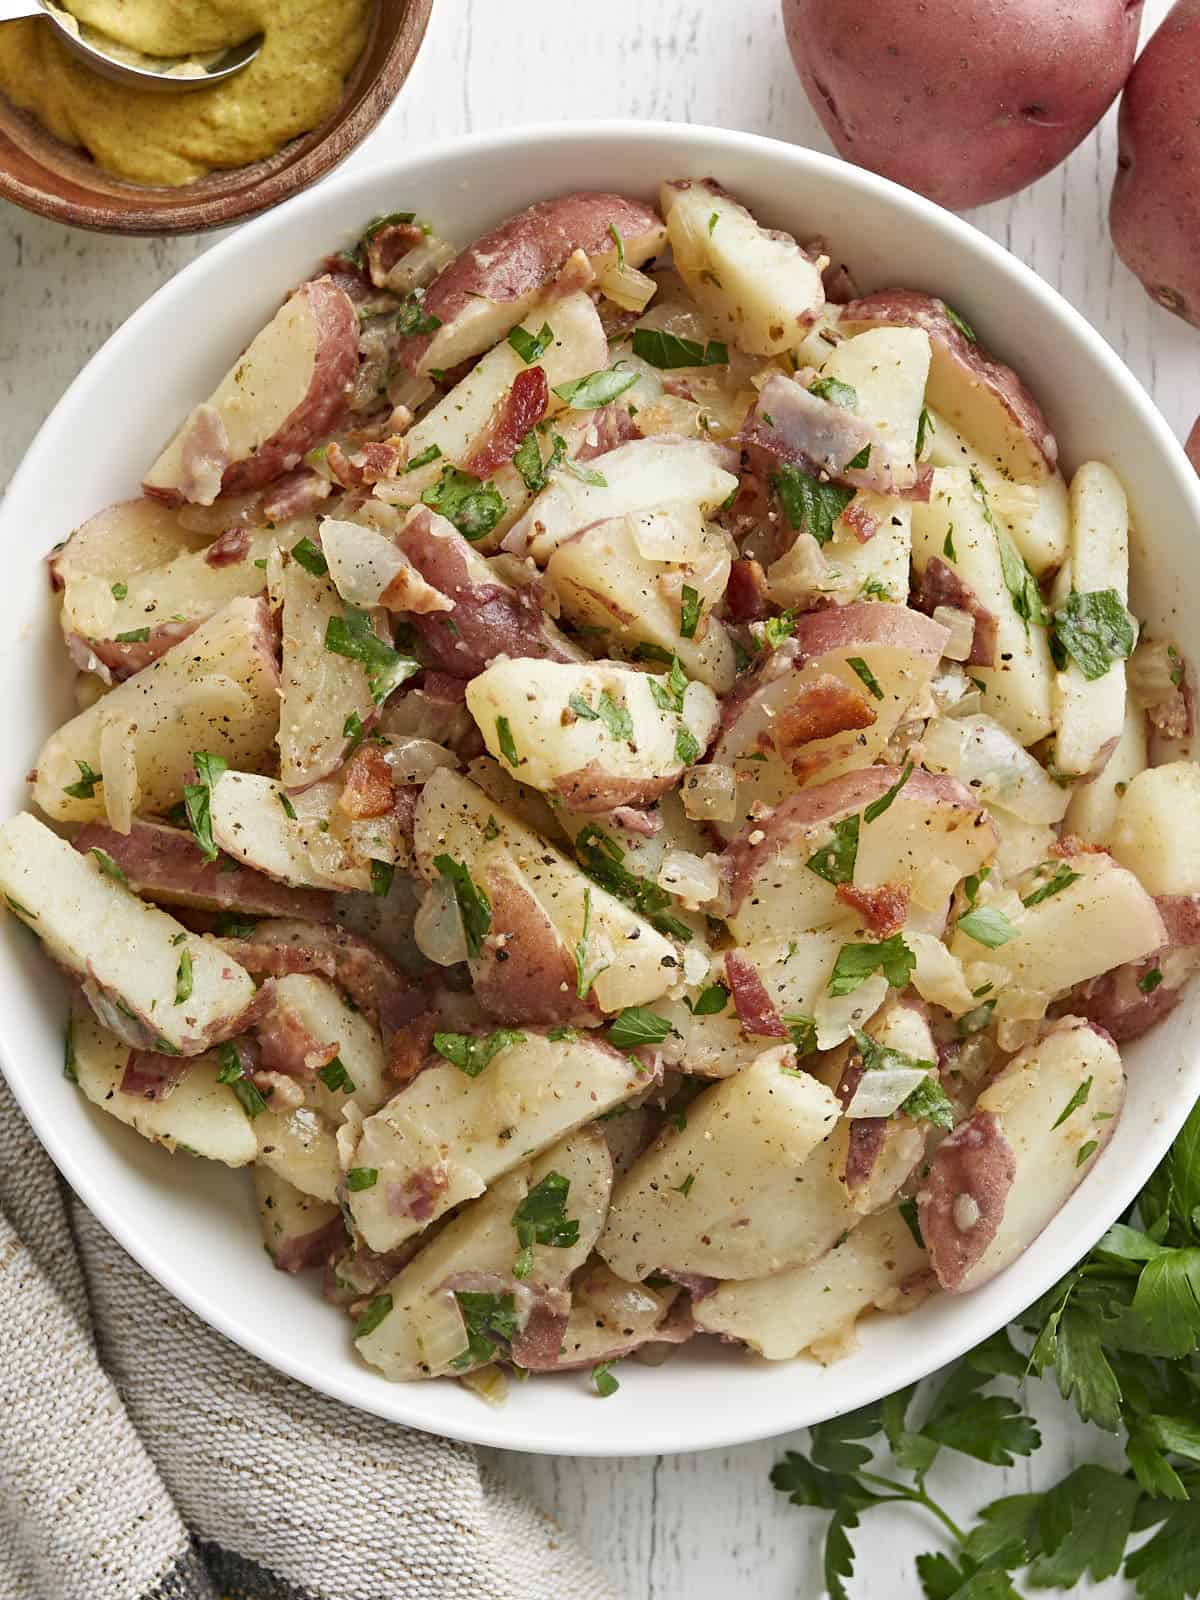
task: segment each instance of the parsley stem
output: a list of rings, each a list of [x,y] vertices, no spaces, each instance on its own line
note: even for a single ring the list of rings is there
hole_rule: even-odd
[[[894,1492],[891,1498],[920,1504],[941,1522],[960,1546],[965,1542],[966,1535],[940,1506],[922,1489],[912,1488],[897,1481],[868,1471],[860,1471],[857,1475],[862,1481]]]

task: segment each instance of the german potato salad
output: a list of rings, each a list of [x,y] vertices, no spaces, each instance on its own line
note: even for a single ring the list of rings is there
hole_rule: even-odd
[[[1021,378],[986,352],[962,309],[900,287],[862,293],[821,243],[768,229],[715,181],[664,182],[656,207],[612,193],[541,200],[459,253],[412,214],[385,215],[298,287],[148,467],[140,496],[101,510],[55,549],[48,563],[80,708],[37,755],[29,810],[0,827],[0,891],[71,985],[65,1069],[89,1101],[171,1152],[252,1170],[267,1252],[283,1272],[314,1271],[366,1362],[394,1381],[452,1375],[497,1400],[510,1376],[581,1368],[602,1396],[620,1386],[613,1363],[709,1335],[773,1360],[847,1354],[860,1317],[974,1289],[1013,1264],[1104,1156],[1125,1096],[1121,1050],[1175,1006],[1200,952],[1200,769],[1190,759],[1195,694],[1173,640],[1142,633],[1128,608],[1129,516],[1122,484],[1102,462],[1062,475],[1050,426]]]

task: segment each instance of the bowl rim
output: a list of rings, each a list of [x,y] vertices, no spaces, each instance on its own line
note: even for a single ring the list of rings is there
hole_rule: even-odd
[[[173,203],[117,210],[101,193],[91,203],[71,199],[18,179],[0,159],[0,197],[31,213],[82,230],[120,236],[184,236],[226,227],[249,220],[304,193],[358,149],[383,118],[403,88],[417,60],[429,22],[434,0],[406,0],[404,12],[377,71],[362,85],[356,102],[343,118],[338,116],[346,94],[324,125],[325,131],[295,160],[284,159],[289,146],[312,135],[302,135],[262,161],[239,167],[214,169],[213,176],[235,183],[239,176],[261,165],[266,169],[257,181],[214,193],[186,185],[176,189],[138,185],[113,177],[121,196],[135,197],[139,191],[179,196]],[[33,115],[15,107],[22,120]]]
[[[962,218],[888,180],[829,155],[760,135],[704,126],[632,119],[606,119],[570,124],[536,123],[431,142],[392,160],[379,160],[337,180],[339,198],[373,191],[383,177],[393,178],[430,161],[456,166],[474,155],[518,155],[546,143],[577,145],[692,141],[717,155],[783,158],[802,179],[806,172],[832,178],[849,192],[879,198],[908,213],[917,227],[948,235],[967,255],[988,260],[1087,351],[1144,426],[1200,525],[1200,482],[1168,424],[1134,374],[1076,308],[1030,268]],[[296,1353],[277,1349],[239,1323],[234,1306],[219,1298],[208,1300],[178,1275],[176,1260],[140,1238],[137,1226],[111,1208],[86,1164],[59,1135],[53,1119],[8,1061],[8,1045],[0,1036],[0,1067],[41,1143],[75,1192],[125,1251],[202,1321],[259,1359],[319,1393],[390,1421],[472,1443],[538,1454],[563,1454],[564,1437],[543,1424],[514,1431],[500,1413],[480,1405],[467,1421],[437,1416],[437,1403],[408,1403],[437,1385],[382,1384],[365,1397],[352,1382]],[[856,1408],[921,1379],[957,1358],[1048,1290],[1138,1194],[1191,1110],[1180,1095],[1133,1160],[1121,1169],[1110,1164],[1099,1188],[1093,1181],[1092,1208],[1066,1253],[1048,1251],[1018,1282],[1026,1286],[1008,1297],[1002,1322],[988,1312],[985,1327],[966,1315],[886,1369],[886,1375],[852,1385],[833,1403],[780,1408],[767,1427],[730,1408],[707,1417],[703,1436],[678,1440],[666,1423],[625,1444],[577,1434],[570,1442],[571,1455],[613,1457],[725,1448],[770,1438]],[[189,299],[204,282],[222,280],[228,263],[265,244],[298,215],[318,211],[334,192],[325,186],[306,192],[214,245],[153,293],[88,361],[42,425],[14,474],[0,510],[0,538],[4,534],[8,506],[42,469],[59,414],[82,388],[122,365],[125,350],[145,324]]]

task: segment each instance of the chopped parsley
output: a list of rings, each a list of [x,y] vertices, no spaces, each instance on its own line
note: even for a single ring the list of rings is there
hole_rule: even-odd
[[[247,1116],[252,1119],[267,1109],[266,1099],[246,1074],[240,1054],[232,1041],[226,1041],[217,1047],[219,1067],[216,1082],[230,1086]]]
[[[193,966],[191,952],[185,948],[181,951],[176,976],[175,1001],[177,1005],[185,1002],[191,997],[193,990]]]
[[[376,703],[380,703],[402,683],[421,670],[420,662],[403,655],[392,646],[379,638],[367,613],[345,605],[342,617],[332,616],[327,622],[324,644],[325,650],[359,662],[365,669],[369,690]]]
[[[553,435],[553,448],[548,458],[543,462],[536,429],[530,429],[513,455],[513,463],[530,493],[535,494],[545,486],[549,473],[561,465],[565,459],[566,441],[559,435]]]
[[[512,1221],[520,1248],[512,1274],[518,1280],[528,1277],[534,1266],[533,1248],[535,1244],[549,1247],[568,1248],[578,1243],[580,1227],[578,1220],[567,1217],[565,1209],[570,1187],[569,1180],[553,1170],[531,1188],[513,1212]]]
[[[856,390],[851,386],[831,376],[819,378],[809,385],[809,393],[817,397],[854,412],[858,407],[858,398]]]
[[[519,1331],[514,1308],[514,1298],[511,1293],[499,1295],[482,1292],[454,1291],[455,1298],[463,1318],[467,1336],[467,1346],[451,1364],[459,1370],[472,1366],[490,1362],[499,1354],[503,1354]]]
[[[583,918],[581,936],[575,947],[574,956],[577,974],[576,989],[577,997],[581,1000],[586,1000],[597,977],[607,970],[611,963],[605,962],[594,969],[590,968],[589,943],[592,908],[591,890],[590,886],[584,889],[583,900]]]
[[[1084,1143],[1080,1148],[1077,1154],[1076,1161],[1076,1167],[1082,1166],[1098,1149],[1098,1141],[1093,1139]]]
[[[671,1186],[672,1192],[676,1192],[680,1194],[685,1198],[689,1197],[695,1181],[695,1173],[689,1172],[681,1183],[676,1186]]]
[[[458,907],[469,956],[477,957],[491,925],[491,904],[486,892],[474,883],[467,867],[444,853],[433,858],[433,867],[453,890]]]
[[[393,862],[373,858],[370,862],[370,872],[371,892],[374,897],[383,898],[390,893],[394,879],[396,868]]]
[[[702,753],[702,746],[689,729],[681,726],[676,730],[674,750],[676,760],[686,767],[694,765],[699,759]]]
[[[766,619],[763,625],[763,637],[770,648],[777,649],[785,639],[793,634],[795,626],[794,614],[790,610],[782,612],[778,616]]]
[[[769,486],[776,495],[791,529],[808,531],[822,547],[833,537],[833,526],[853,497],[855,490],[830,483],[825,483],[803,472],[792,463],[784,463],[777,474],[770,477]]]
[[[503,1051],[525,1042],[526,1036],[522,1033],[507,1029],[500,1029],[484,1037],[450,1032],[434,1032],[432,1043],[437,1053],[469,1077],[478,1077],[497,1055]]]
[[[409,473],[431,464],[440,458],[442,453],[439,446],[435,444],[431,444],[406,464],[405,473]]]
[[[128,587],[126,583],[122,581],[118,581],[111,584],[111,592],[114,599],[118,601],[124,600],[128,594]]]
[[[914,764],[911,760],[906,762],[899,778],[882,796],[867,805],[863,813],[864,821],[869,824],[875,821],[888,810],[898,795],[908,782],[914,770]]]
[[[868,690],[874,699],[881,701],[884,699],[884,693],[876,677],[864,659],[860,657],[848,657],[847,664]]]
[[[328,572],[328,565],[321,548],[305,535],[291,549],[291,556],[297,563],[314,577],[319,578],[326,576]]]
[[[985,487],[977,472],[971,471],[971,482],[980,502],[985,520],[996,539],[1003,580],[1010,594],[1014,610],[1022,620],[1027,634],[1031,625],[1047,626],[1052,617],[1043,600],[1037,581],[1006,531],[1000,528],[993,518]]]
[[[842,946],[836,959],[828,987],[831,996],[841,996],[851,993],[876,972],[882,972],[891,988],[903,988],[909,983],[915,963],[915,957],[898,932],[880,943],[851,943]]]
[[[1023,905],[1028,908],[1039,904],[1063,891],[1083,875],[1073,870],[1064,862],[1060,862],[1049,880],[1042,883],[1027,895],[1021,897]],[[1052,867],[1054,863],[1044,862],[1037,868],[1039,875]]]
[[[668,656],[670,663],[670,672],[665,675],[652,676],[648,678],[648,686],[658,708],[662,710],[671,710],[677,713],[682,713],[684,697],[689,681],[684,672],[677,656]]]
[[[353,1335],[354,1340],[362,1339],[374,1332],[392,1310],[394,1302],[391,1294],[386,1292],[372,1298],[365,1310],[356,1323]]]
[[[730,997],[730,992],[723,982],[717,981],[705,988],[694,1002],[689,1002],[689,1008],[693,1016],[715,1015],[725,1010]]]
[[[817,1047],[816,1023],[814,1019],[798,1014],[784,1014],[783,1021],[788,1030],[791,1042],[800,1057],[813,1053]]]
[[[1053,1130],[1062,1125],[1073,1113],[1087,1102],[1094,1079],[1090,1075],[1076,1090],[1051,1126]]]
[[[1016,931],[1009,919],[1003,912],[994,907],[973,907],[958,918],[957,929],[978,943],[990,949],[999,948],[1016,936]]]
[[[816,851],[805,863],[807,868],[832,885],[850,883],[853,878],[859,840],[861,817],[856,813],[833,824],[833,834],[830,842]]]
[[[587,824],[576,837],[574,843],[576,855],[583,869],[596,884],[647,919],[656,930],[683,943],[691,941],[694,931],[671,913],[671,896],[653,881],[633,874],[623,864],[626,853],[611,837],[594,824]]]
[[[280,789],[277,793],[277,797],[281,807],[290,821],[297,821],[297,814],[294,806],[290,799],[284,790]]]
[[[510,766],[515,768],[519,764],[519,760],[509,720],[506,716],[496,716],[496,738],[501,753]]]
[[[919,459],[923,452],[927,436],[935,431],[931,416],[927,408],[923,405],[919,415],[916,435],[915,454]]]
[[[102,775],[94,770],[86,761],[77,759],[76,764],[80,773],[80,781],[64,787],[63,793],[77,799],[94,799],[96,786],[103,783]]]
[[[602,1398],[611,1397],[620,1387],[619,1380],[612,1374],[613,1361],[599,1362],[592,1367],[591,1378],[596,1394]],[[715,212],[709,224],[711,229],[711,221],[715,219]]]
[[[684,584],[681,590],[681,602],[679,632],[681,638],[694,639],[702,612],[702,604],[698,591],[692,586]]]
[[[505,505],[503,498],[491,483],[486,483],[469,473],[448,465],[443,470],[438,480],[423,491],[421,501],[448,519],[462,536],[473,543],[488,535],[504,515]]]
[[[119,633],[115,636],[116,642],[125,643],[137,643],[148,642],[151,630],[148,625],[125,632]]]
[[[869,465],[871,450],[871,446],[868,442],[858,453],[845,464],[844,470],[865,470]]]
[[[623,372],[615,368],[594,372],[581,378],[555,386],[552,393],[576,410],[596,409],[609,403],[635,384],[639,380],[636,372]]]
[[[98,847],[92,847],[90,853],[96,860],[102,873],[128,889],[129,879],[123,870],[113,858],[105,851]]]
[[[901,1105],[900,1110],[915,1120],[925,1121],[945,1131],[952,1130],[955,1120],[952,1102],[935,1078],[931,1076],[917,1086]]]
[[[375,1186],[378,1179],[378,1169],[374,1168],[356,1167],[348,1170],[346,1181],[347,1189],[351,1192],[360,1192]]]
[[[638,328],[633,331],[631,343],[634,355],[661,370],[727,364],[729,359],[726,344],[711,339],[705,344],[679,337],[658,329]]]
[[[1137,987],[1144,994],[1151,994],[1163,983],[1163,974],[1157,966],[1148,971],[1137,980]]]
[[[540,330],[534,335],[521,326],[514,327],[507,336],[507,341],[526,365],[533,364],[550,346],[554,340],[554,334],[549,322],[544,322]]]
[[[954,526],[952,522],[948,528],[943,544],[943,555],[948,561],[957,562],[957,553],[953,542]]]
[[[972,344],[977,343],[977,336],[972,326],[948,304],[943,301],[943,307],[946,317],[950,322],[965,339]]]
[[[354,1092],[356,1087],[340,1057],[336,1056],[316,1073],[318,1078],[332,1093],[340,1091],[349,1094]]]
[[[1137,640],[1137,626],[1116,590],[1109,589],[1084,593],[1072,592],[1066,601],[1053,612],[1053,638],[1062,659],[1070,657],[1088,682],[1104,677],[1116,661],[1126,659],[1131,655]]]
[[[611,1022],[608,1029],[608,1039],[617,1049],[628,1051],[643,1045],[655,1045],[666,1039],[673,1030],[669,1020],[652,1011],[640,1006],[625,1007]]]

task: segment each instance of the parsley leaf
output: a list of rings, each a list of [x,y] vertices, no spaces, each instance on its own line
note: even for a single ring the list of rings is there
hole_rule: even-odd
[[[876,972],[882,972],[891,987],[902,988],[909,983],[915,963],[915,957],[898,933],[879,943],[854,943],[843,945],[838,953],[828,987],[831,996],[841,996],[852,992]]]
[[[581,934],[574,951],[577,976],[576,987],[577,998],[586,1000],[597,977],[609,968],[611,963],[606,961],[594,968],[590,965],[589,944],[592,909],[591,888],[586,887],[583,896],[583,917]]]
[[[80,773],[80,781],[64,787],[63,792],[70,797],[80,799],[94,799],[96,786],[104,782],[101,774],[92,769],[87,761],[76,759],[76,764]]]
[[[554,340],[554,333],[548,322],[543,322],[541,329],[535,335],[518,325],[508,333],[507,342],[517,353],[526,365],[533,364],[550,346]]]
[[[692,585],[684,584],[681,590],[681,599],[679,633],[682,638],[694,639],[702,612],[702,603],[698,592]]]
[[[915,455],[919,459],[923,453],[927,436],[935,431],[931,416],[927,408],[923,405],[918,420],[915,447]]]
[[[1103,677],[1116,661],[1126,659],[1132,654],[1137,638],[1136,624],[1116,591],[1110,588],[1086,593],[1072,592],[1066,601],[1053,612],[1054,637],[1060,647],[1075,663],[1086,680],[1093,681]]]
[[[792,463],[784,463],[777,474],[769,478],[769,486],[778,498],[788,524],[794,530],[806,530],[823,546],[832,538],[834,525],[855,494],[853,489],[821,481],[803,472]]]
[[[502,1028],[484,1037],[450,1032],[434,1032],[432,1043],[436,1052],[471,1078],[477,1077],[500,1052],[525,1042],[526,1036],[522,1033]]]
[[[228,769],[228,764],[223,758],[204,752],[193,752],[193,761],[197,776],[197,783],[185,785],[183,791],[184,803],[188,824],[206,862],[216,861],[219,852],[213,841],[211,822],[211,803],[212,791],[217,781]]]
[[[1010,536],[994,520],[984,485],[978,474],[972,470],[971,481],[982,508],[984,517],[996,540],[1004,583],[1010,594],[1014,610],[1024,623],[1027,634],[1031,625],[1048,626],[1051,620],[1051,614],[1043,601],[1037,580],[1012,542]]]
[[[818,378],[808,386],[810,394],[851,411],[858,410],[858,395],[853,387],[831,376]]]
[[[730,997],[730,992],[723,982],[717,981],[704,989],[694,1002],[689,1003],[692,1016],[716,1015],[725,1010]]]
[[[290,552],[293,559],[312,576],[320,578],[328,574],[328,565],[321,548],[306,536],[293,545]]]
[[[971,325],[949,305],[943,301],[942,303],[945,316],[964,338],[972,344],[977,343],[977,336]]]
[[[116,882],[126,888],[130,887],[129,880],[125,872],[109,853],[98,847],[92,847],[89,853],[95,858],[103,875],[111,878]]]
[[[702,753],[702,746],[688,728],[680,726],[676,732],[674,750],[676,760],[686,767],[694,765],[699,759]]]
[[[496,716],[496,737],[501,753],[510,766],[514,768],[520,764],[513,736],[509,719],[504,716]]]
[[[1016,936],[1016,930],[1006,915],[995,907],[973,907],[958,918],[957,928],[976,942],[990,949],[999,948]]]
[[[356,1167],[348,1169],[346,1177],[346,1187],[349,1192],[360,1192],[375,1186],[378,1180],[378,1168],[371,1168]]]
[[[918,1085],[902,1104],[900,1109],[915,1120],[928,1122],[938,1128],[948,1131],[954,1127],[955,1119],[952,1102],[935,1078],[930,1077],[923,1083]]]
[[[620,1388],[619,1381],[612,1373],[611,1368],[615,1364],[611,1361],[598,1363],[592,1367],[591,1379],[597,1395],[602,1398],[608,1398]]]
[[[857,813],[833,824],[833,836],[830,842],[815,852],[806,862],[807,868],[826,881],[835,885],[852,882],[858,848],[861,818]]]
[[[647,919],[660,932],[683,943],[691,942],[693,930],[670,912],[671,896],[652,880],[634,875],[624,865],[626,852],[607,834],[594,824],[587,824],[576,837],[574,843],[576,856],[584,870],[595,883]]]
[[[365,1338],[376,1329],[393,1309],[393,1296],[386,1292],[372,1298],[365,1310],[356,1323],[353,1334],[355,1340]]]
[[[344,605],[342,617],[332,616],[327,621],[324,646],[327,651],[359,662],[365,669],[368,687],[376,703],[381,703],[401,684],[422,669],[418,660],[403,655],[377,635],[369,614]]]
[[[864,821],[869,824],[875,821],[889,809],[893,802],[912,776],[914,764],[911,760],[906,762],[897,781],[880,797],[866,806],[863,813]]]
[[[1075,1091],[1056,1119],[1051,1125],[1052,1130],[1058,1128],[1080,1107],[1087,1102],[1094,1079],[1089,1076]]]
[[[175,1004],[185,1003],[191,996],[193,991],[193,966],[191,952],[185,948],[181,952],[176,977]]]
[[[487,536],[504,515],[505,505],[503,498],[491,483],[486,483],[471,474],[452,466],[446,466],[437,481],[425,489],[421,497],[422,502],[447,518],[464,538],[473,543]]]
[[[469,956],[476,957],[480,954],[483,941],[491,928],[491,904],[486,892],[474,883],[466,866],[445,854],[433,857],[433,866],[443,880],[450,884],[457,902]]]
[[[1021,896],[1021,903],[1027,908],[1039,904],[1063,891],[1080,878],[1081,874],[1073,870],[1064,862],[1060,862],[1055,869],[1051,878],[1025,896]],[[1050,862],[1041,863],[1037,870],[1041,874],[1055,865]]]
[[[625,1007],[611,1022],[608,1029],[608,1040],[618,1049],[628,1051],[643,1045],[652,1045],[660,1043],[674,1030],[669,1020],[642,1006]]]
[[[615,368],[594,372],[581,378],[555,386],[552,392],[575,410],[597,409],[609,403],[635,384],[638,380],[637,372],[625,372]]]
[[[704,344],[656,329],[638,328],[633,331],[631,342],[634,355],[661,370],[727,364],[729,359],[726,345],[713,339]]]
[[[863,658],[859,657],[848,657],[847,664],[855,674],[864,684],[873,698],[879,701],[884,700],[884,694],[874,674]]]
[[[534,1266],[533,1248],[535,1244],[566,1249],[578,1243],[580,1227],[578,1220],[567,1218],[565,1210],[570,1185],[568,1178],[552,1170],[529,1190],[511,1216],[520,1249],[514,1268],[514,1277],[521,1279],[528,1277]]]
[[[514,1297],[511,1293],[498,1295],[484,1292],[454,1291],[454,1296],[464,1320],[467,1337],[467,1346],[451,1364],[457,1370],[492,1361],[499,1354],[504,1354],[519,1331],[515,1313]]]

